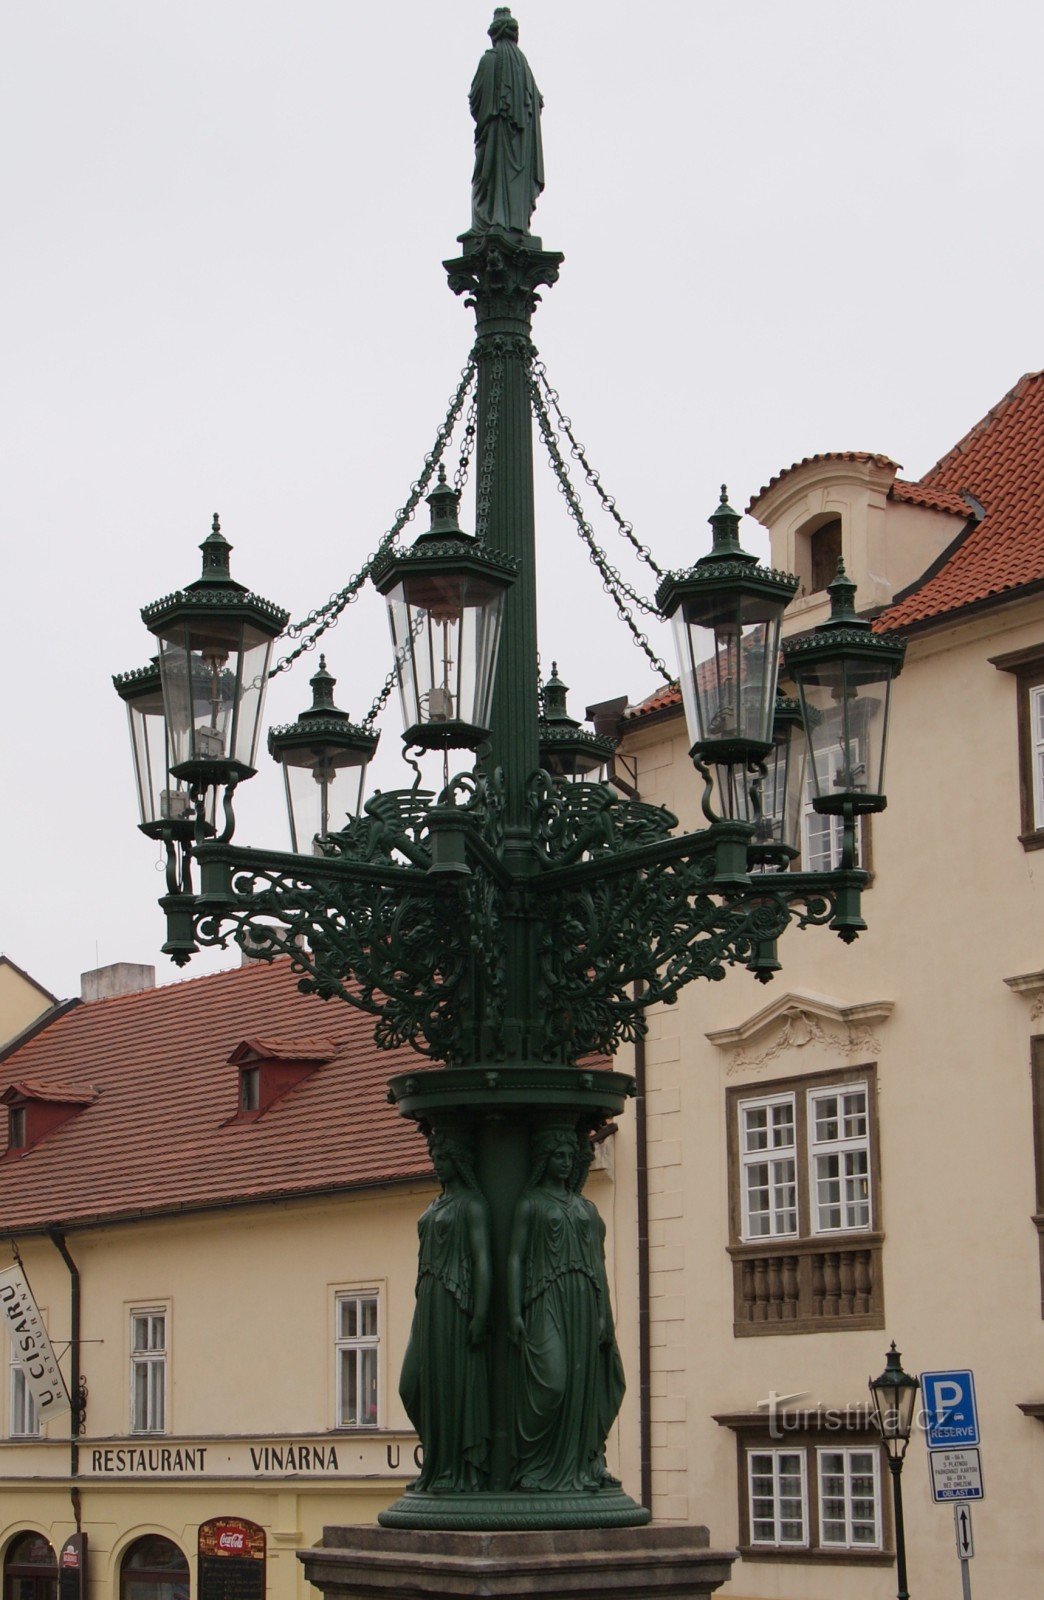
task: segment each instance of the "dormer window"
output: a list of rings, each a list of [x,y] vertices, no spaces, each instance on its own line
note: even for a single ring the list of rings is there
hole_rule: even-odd
[[[812,592],[825,590],[837,574],[838,562],[842,553],[842,521],[840,517],[835,517],[822,524],[811,533],[809,541]]]
[[[251,1122],[262,1116],[272,1104],[335,1055],[337,1049],[330,1040],[323,1038],[288,1039],[257,1037],[243,1040],[232,1052],[228,1064],[238,1068],[238,1102],[235,1114],[227,1120],[233,1123]]]
[[[8,1137],[7,1154],[23,1154],[64,1123],[92,1104],[98,1093],[94,1088],[81,1089],[67,1084],[47,1083],[35,1080],[12,1083],[0,1094],[0,1104],[6,1105],[8,1116]]]

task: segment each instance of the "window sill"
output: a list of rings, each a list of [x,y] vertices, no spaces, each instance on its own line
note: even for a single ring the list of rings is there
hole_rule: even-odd
[[[766,1561],[817,1564],[872,1566],[884,1567],[893,1565],[895,1558],[892,1552],[882,1550],[805,1548],[778,1546],[738,1544],[738,1549],[741,1557],[746,1561]]]
[[[1030,832],[1022,833],[1018,836],[1020,842],[1025,850],[1034,850],[1044,848],[1044,830],[1037,830]]]

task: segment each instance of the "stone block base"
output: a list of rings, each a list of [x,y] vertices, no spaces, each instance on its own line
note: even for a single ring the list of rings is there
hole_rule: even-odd
[[[447,1533],[388,1529],[368,1525],[324,1528],[322,1545],[298,1553],[310,1582],[329,1600],[483,1600],[656,1600],[703,1600],[729,1579],[736,1552],[711,1551],[706,1527],[674,1525],[556,1531]]]

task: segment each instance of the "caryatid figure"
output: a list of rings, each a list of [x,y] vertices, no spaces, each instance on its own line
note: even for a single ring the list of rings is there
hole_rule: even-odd
[[[517,46],[518,25],[507,7],[497,7],[488,32],[493,43],[480,60],[470,92],[470,107],[475,123],[475,162],[472,185],[472,230],[481,234],[497,228],[513,235],[528,236],[534,205],[544,186],[540,117],[543,101],[526,58]]]

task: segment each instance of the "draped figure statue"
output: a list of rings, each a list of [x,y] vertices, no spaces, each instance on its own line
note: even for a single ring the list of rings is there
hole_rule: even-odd
[[[488,1326],[492,1276],[488,1208],[473,1172],[471,1149],[465,1138],[437,1129],[429,1138],[432,1160],[443,1191],[424,1211],[418,1224],[420,1242],[415,1311],[400,1380],[400,1397],[423,1445],[423,1467],[412,1488],[431,1491],[482,1489],[487,1483],[491,1434],[489,1395]]]
[[[498,228],[512,234],[528,236],[534,206],[544,184],[540,115],[543,101],[526,58],[517,46],[518,25],[507,7],[497,7],[488,32],[493,43],[480,60],[470,91],[470,109],[475,122],[475,161],[472,184],[472,230],[481,233]]]
[[[533,1135],[531,1179],[517,1205],[508,1266],[509,1333],[516,1348],[515,1488],[533,1491],[593,1490],[616,1485],[605,1466],[605,1440],[623,1398],[624,1378],[614,1330],[604,1258],[604,1225],[593,1204],[576,1192],[588,1169],[574,1128],[558,1126]]]

